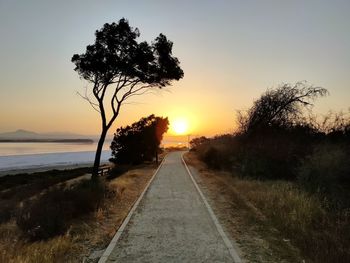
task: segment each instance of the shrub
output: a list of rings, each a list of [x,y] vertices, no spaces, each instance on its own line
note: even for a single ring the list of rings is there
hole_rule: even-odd
[[[13,206],[16,205],[12,203],[14,202],[6,202],[6,200],[0,203],[1,210],[0,208],[0,224],[4,223],[8,221],[9,221],[13,214]]]
[[[307,262],[326,262],[349,262],[350,256],[349,250],[350,242],[350,230],[349,225],[350,216],[349,211],[344,210],[338,213],[324,209],[320,200],[317,196],[306,192],[296,184],[291,182],[272,180],[274,181],[244,180],[235,180],[235,188],[242,197],[245,198],[265,216],[268,227],[272,226],[279,230],[283,237],[291,240],[292,244],[300,249]]]
[[[346,208],[350,207],[350,196],[349,192],[350,188],[350,162],[349,164],[350,154],[339,144],[322,144],[315,148],[312,154],[304,160],[299,170],[298,179],[299,183],[307,190],[313,193],[317,193],[324,197],[325,201],[333,208]]]
[[[34,240],[38,240],[47,239],[57,235],[63,234],[68,228],[71,220],[73,219],[87,214],[98,209],[102,202],[104,196],[105,188],[104,184],[101,182],[94,182],[87,180],[68,188],[62,186],[49,191],[41,195],[36,199],[32,201],[28,201],[24,203],[23,207],[17,215],[16,220],[18,226],[29,239]]]
[[[211,147],[204,153],[203,157],[203,161],[211,168],[215,169],[219,169],[220,167],[220,158],[219,153],[217,149],[213,147]]]
[[[204,139],[201,143],[196,145],[192,150],[195,151],[199,158],[200,159],[207,164],[209,168],[216,169],[224,169],[228,170],[232,169],[233,160],[233,156],[235,156],[234,151],[236,147],[236,142],[233,136],[227,134],[225,135],[217,136],[211,139]]]
[[[45,239],[56,235],[61,234],[66,230],[67,210],[68,205],[66,204],[71,200],[67,200],[64,195],[64,190],[61,188],[49,192],[40,197],[32,203],[24,203],[23,209],[17,214],[16,222],[18,226],[30,239],[34,240],[41,239]]]
[[[110,172],[106,178],[108,180],[112,180],[120,176],[129,170],[131,166],[129,165],[115,165]]]

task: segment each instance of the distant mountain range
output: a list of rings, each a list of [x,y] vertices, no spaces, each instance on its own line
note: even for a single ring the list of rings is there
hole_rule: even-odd
[[[39,141],[61,142],[71,141],[84,142],[93,142],[92,136],[88,136],[79,134],[71,133],[56,132],[46,133],[38,133],[21,129],[18,130],[13,132],[0,133],[0,141],[22,141],[20,142],[29,141],[36,141],[41,142]]]

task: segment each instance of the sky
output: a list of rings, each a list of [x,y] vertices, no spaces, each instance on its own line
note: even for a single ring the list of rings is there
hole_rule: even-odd
[[[132,27],[140,28],[140,40],[151,41],[162,32],[174,43],[173,54],[179,58],[185,77],[163,91],[141,97],[122,108],[120,115],[110,132],[114,132],[117,127],[128,124],[153,113],[159,116],[168,116],[171,122],[177,119],[188,121],[188,133],[195,135],[211,135],[235,131],[235,110],[247,109],[266,89],[276,87],[282,83],[293,83],[304,80],[311,84],[329,89],[330,95],[315,102],[314,112],[325,115],[329,110],[346,111],[350,108],[350,1],[297,0],[215,1],[102,1],[0,0],[0,132],[24,129],[39,132],[71,132],[83,134],[98,134],[100,130],[100,116],[76,92],[82,92],[88,84],[79,78],[70,60],[73,54],[84,52],[87,45],[94,43],[94,32],[106,23],[116,22],[123,17],[127,19]]]

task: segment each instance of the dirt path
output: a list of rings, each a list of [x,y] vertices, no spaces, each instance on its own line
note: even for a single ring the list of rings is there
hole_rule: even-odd
[[[133,214],[128,224],[122,233],[108,257],[106,262],[234,262],[232,255],[227,246],[214,221],[184,166],[181,157],[183,152],[174,152],[167,155],[155,178]],[[105,262],[103,258],[99,261]]]

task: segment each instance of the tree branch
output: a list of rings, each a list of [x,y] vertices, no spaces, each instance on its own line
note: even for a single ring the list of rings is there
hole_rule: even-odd
[[[93,109],[99,113],[100,113],[99,109],[97,108],[99,105],[95,103],[91,100],[87,94],[87,88],[85,88],[85,93],[84,97],[81,93],[77,92],[77,96],[78,95],[89,103]]]

